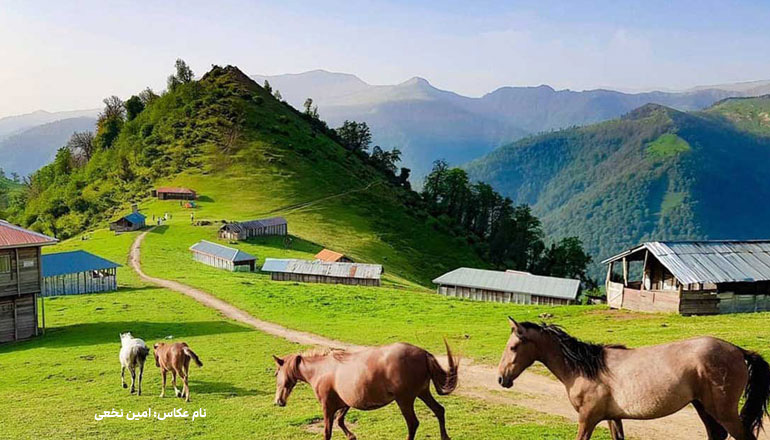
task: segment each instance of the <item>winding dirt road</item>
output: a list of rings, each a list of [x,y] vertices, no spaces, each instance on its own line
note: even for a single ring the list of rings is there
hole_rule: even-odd
[[[469,359],[462,359],[460,386],[455,394],[501,404],[511,404],[576,421],[577,414],[568,401],[564,387],[557,381],[541,375],[526,372],[520,376],[512,390],[505,390],[498,386],[496,368],[485,365],[475,364]],[[301,344],[351,349],[362,348],[356,345],[305,332],[289,329],[279,325],[258,319],[246,312],[206,292],[178,282],[154,277],[145,274],[141,268],[140,247],[149,230],[139,235],[131,246],[129,262],[141,279],[156,285],[187,295],[204,305],[218,311],[227,317],[248,325],[262,332]],[[650,440],[681,440],[706,439],[706,433],[694,409],[689,406],[683,410],[666,418],[650,421],[624,421],[626,435],[631,438]],[[764,432],[760,437],[761,440],[770,439]]]

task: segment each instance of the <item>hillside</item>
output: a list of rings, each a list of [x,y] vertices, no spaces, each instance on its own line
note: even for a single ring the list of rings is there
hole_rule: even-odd
[[[18,115],[8,116],[0,118],[0,140],[13,134],[17,134],[23,131],[33,127],[61,120],[67,119],[84,117],[95,118],[98,113],[99,109],[91,109],[87,110],[79,110],[56,112],[49,112],[44,110],[40,110],[30,113]]]
[[[223,220],[242,220],[281,214],[288,218],[290,232],[315,246],[326,246],[346,253],[360,261],[384,263],[387,272],[406,280],[424,283],[432,277],[458,265],[484,265],[464,241],[434,230],[427,215],[408,206],[414,194],[392,184],[388,177],[336,143],[321,122],[303,115],[276,99],[234,67],[215,67],[200,80],[182,84],[152,101],[135,119],[125,122],[113,144],[96,152],[84,167],[73,167],[69,152],[63,150],[51,165],[44,168],[33,177],[25,210],[13,214],[16,222],[65,238],[91,228],[105,225],[106,221],[126,212],[129,202],[144,202],[155,182],[179,184],[198,189],[202,208],[197,217],[217,222]],[[105,142],[104,133],[99,131],[96,142]],[[159,210],[147,214],[162,214]]]
[[[656,105],[646,105],[616,120],[579,128],[573,128],[525,139],[509,145],[467,165],[469,176],[489,183],[518,202],[531,204],[535,213],[540,216],[547,232],[560,236],[576,234],[581,237],[587,249],[598,261],[640,241],[651,239],[726,239],[767,238],[770,234],[770,225],[760,220],[770,215],[766,201],[770,195],[770,138],[756,135],[767,127],[758,123],[764,120],[770,98],[726,100],[704,112],[686,113]],[[596,265],[591,273],[599,277],[602,270]],[[746,131],[745,127],[755,127],[754,132]]]

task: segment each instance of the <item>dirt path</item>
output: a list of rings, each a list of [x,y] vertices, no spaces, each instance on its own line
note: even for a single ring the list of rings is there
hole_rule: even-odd
[[[561,416],[574,421],[578,416],[567,400],[565,389],[559,382],[541,375],[526,372],[518,378],[513,390],[505,390],[498,386],[496,368],[485,365],[475,364],[469,359],[463,359],[461,365],[462,372],[459,387],[456,394],[501,404],[517,405],[548,414]],[[149,276],[142,271],[140,257],[140,246],[148,231],[138,235],[130,249],[129,263],[141,279],[165,288],[179,292],[191,297],[202,304],[218,311],[227,317],[251,326],[261,331],[299,344],[325,346],[350,349],[361,348],[361,346],[334,340],[310,333],[289,329],[276,324],[260,320],[246,312],[206,292],[178,282]],[[705,430],[693,408],[688,407],[683,410],[666,418],[650,421],[624,421],[626,435],[632,438],[650,440],[686,440],[706,438]],[[765,440],[770,439],[766,434],[761,434],[760,439]]]

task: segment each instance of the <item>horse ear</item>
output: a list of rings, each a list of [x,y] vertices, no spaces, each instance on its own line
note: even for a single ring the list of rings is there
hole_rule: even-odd
[[[512,317],[508,316],[508,318],[509,324],[512,330],[517,330],[519,325]]]
[[[272,356],[278,367],[279,367],[283,366],[284,362],[284,360],[274,355]]]

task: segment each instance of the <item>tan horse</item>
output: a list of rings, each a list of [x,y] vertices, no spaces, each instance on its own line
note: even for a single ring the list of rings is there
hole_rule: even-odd
[[[433,355],[418,347],[404,343],[400,343],[352,352],[331,349],[325,352],[291,355],[281,358],[274,356],[278,369],[276,373],[277,385],[275,403],[279,406],[284,406],[297,381],[307,382],[312,388],[321,404],[324,418],[324,440],[331,439],[334,419],[349,440],[356,440],[355,435],[347,429],[344,419],[349,409],[371,410],[381,408],[396,400],[408,427],[408,439],[413,440],[419,423],[414,411],[414,402],[418,397],[430,408],[438,419],[442,440],[449,440],[445,425],[444,408],[435,400],[430,391],[431,381],[439,395],[448,395],[456,389],[458,375],[458,364],[445,340],[449,365],[449,371],[444,370]]]
[[[541,362],[565,385],[569,399],[579,415],[578,440],[589,440],[597,424],[609,420],[613,440],[623,439],[622,419],[654,419],[669,415],[692,403],[706,427],[709,440],[724,440],[728,434],[738,440],[755,440],[767,410],[770,393],[770,367],[761,356],[716,338],[702,337],[667,344],[631,349],[615,345],[601,345],[582,342],[569,335],[558,326],[516,321],[509,317],[511,333],[499,365],[499,384],[509,389],[521,373],[536,361]],[[745,393],[745,403],[739,414],[739,401]]]
[[[165,392],[167,380],[167,372],[171,370],[172,376],[172,384],[174,388],[176,397],[184,397],[187,402],[191,401],[188,381],[189,377],[189,366],[190,360],[194,361],[198,367],[204,366],[197,355],[191,350],[185,342],[168,344],[162,342],[154,344],[154,355],[157,367],[161,368],[162,378],[162,390],[160,396],[161,398],[165,396]],[[178,391],[176,383],[177,375],[179,375],[183,382],[183,391]]]

